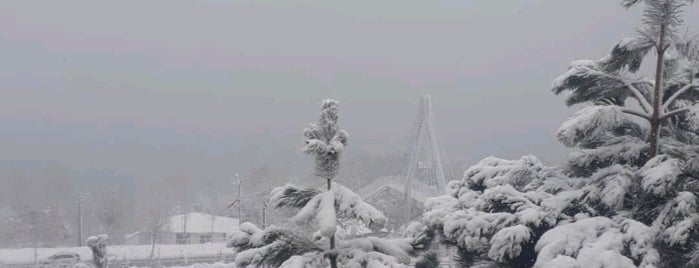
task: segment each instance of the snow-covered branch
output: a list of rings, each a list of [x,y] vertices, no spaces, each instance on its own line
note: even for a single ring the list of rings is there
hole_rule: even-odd
[[[648,100],[644,97],[640,90],[631,83],[625,80],[626,79],[619,78],[625,85],[627,89],[631,91],[639,102],[642,108],[646,113],[650,113],[651,110],[652,112],[652,106]]]
[[[385,224],[386,218],[382,213],[369,204],[363,201],[360,196],[343,186],[333,182],[331,191],[320,193],[311,198],[292,220],[300,224],[304,224],[315,219],[321,227],[321,231],[315,234],[315,238],[326,237],[331,237],[335,231],[335,220],[337,215],[349,218],[355,218],[362,221],[371,227],[381,228]]]
[[[650,113],[653,109],[651,104],[650,103],[636,86],[633,85],[633,83],[622,77],[610,74],[606,72],[601,72],[601,74],[608,77],[608,78],[615,79],[622,82],[628,90],[632,92],[632,93],[638,101],[641,107],[644,111],[646,113]]]
[[[652,106],[650,103],[636,86],[630,81],[626,79],[621,76],[612,74],[603,70],[597,69],[599,67],[596,65],[592,65],[596,68],[589,66],[582,67],[588,72],[592,74],[597,74],[608,78],[614,80],[616,80],[624,84],[625,88],[629,90],[632,93],[639,103],[641,107],[646,113],[650,113],[652,110]]]
[[[624,85],[626,89],[630,91],[637,100],[639,104],[645,113],[650,113],[653,109],[650,103],[641,92],[639,88],[635,86],[632,82],[625,78],[618,75],[615,75],[605,71],[597,69],[594,69],[588,66],[584,67],[589,73],[597,74],[606,77],[610,79],[619,81]]]
[[[675,115],[690,111],[691,109],[691,107],[686,107],[682,108],[679,108],[668,112],[661,115],[660,120],[671,117]]]
[[[651,120],[651,116],[648,114],[644,112],[628,108],[620,108],[620,111],[624,113],[637,116],[650,121]]]
[[[311,188],[306,188],[298,187],[292,184],[288,183],[281,187],[277,187],[272,190],[270,194],[269,200],[272,207],[279,208],[287,207],[294,208],[301,208],[305,206],[310,200],[321,192],[319,189]]]
[[[662,111],[666,111],[674,101],[675,99],[685,92],[695,87],[699,87],[699,84],[695,83],[692,82],[694,81],[690,81],[690,83],[689,83],[680,89],[671,96],[666,100],[662,107]]]

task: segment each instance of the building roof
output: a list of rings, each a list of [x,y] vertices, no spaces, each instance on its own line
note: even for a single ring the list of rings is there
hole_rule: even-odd
[[[379,194],[386,188],[392,189],[401,193],[405,193],[405,182],[403,178],[395,176],[388,176],[382,177],[376,179],[369,184],[362,188],[359,192],[360,196],[365,200],[373,196],[374,195]],[[413,197],[417,202],[424,203],[429,197],[426,192],[421,191],[413,191]]]
[[[164,228],[165,231],[176,233],[181,233],[185,231],[185,218],[186,220],[186,233],[228,233],[239,227],[239,221],[238,219],[219,216],[203,213],[194,212],[194,213],[181,214],[172,216],[169,218]]]

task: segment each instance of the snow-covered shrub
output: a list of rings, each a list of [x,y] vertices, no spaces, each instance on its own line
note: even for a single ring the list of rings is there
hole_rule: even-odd
[[[458,182],[451,182],[447,191],[450,194],[429,199],[426,203],[427,212],[423,215],[423,221],[428,231],[436,231],[445,242],[456,245],[468,259],[462,258],[463,265],[471,265],[493,263],[526,265],[527,259],[534,254],[533,245],[539,235],[539,231],[555,224],[558,220],[557,211],[542,206],[542,202],[553,194],[542,189],[557,188],[566,188],[570,186],[553,187],[544,181],[548,176],[559,175],[551,168],[546,166],[533,156],[526,156],[519,160],[511,161],[491,157],[468,169],[464,174],[464,178]]]
[[[107,248],[107,244],[109,237],[105,234],[95,236],[91,236],[87,238],[85,243],[91,251],[93,255],[92,259],[95,267],[100,268],[104,268],[108,267]]]

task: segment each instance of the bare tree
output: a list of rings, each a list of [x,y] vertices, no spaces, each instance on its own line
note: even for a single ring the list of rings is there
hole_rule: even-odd
[[[143,212],[143,216],[146,232],[150,238],[151,248],[149,256],[149,266],[154,268],[155,249],[159,236],[161,232],[168,222],[168,219],[171,214],[173,201],[173,197],[171,191],[168,191],[167,182],[161,180],[153,183],[149,188],[149,193],[147,193],[146,205]]]
[[[101,232],[105,233],[111,237],[119,237],[118,231],[123,227],[125,212],[125,196],[118,188],[114,187],[115,188],[107,188],[99,190],[93,196],[92,209],[95,217],[99,223],[101,228]]]

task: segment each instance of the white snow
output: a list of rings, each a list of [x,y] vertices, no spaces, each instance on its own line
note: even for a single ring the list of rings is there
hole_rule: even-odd
[[[568,147],[576,146],[581,141],[587,138],[594,138],[618,125],[624,121],[625,117],[618,106],[608,106],[592,105],[583,108],[578,111],[562,124],[557,133],[557,139]]]
[[[529,242],[533,232],[527,227],[523,225],[516,225],[514,226],[504,228],[497,232],[490,240],[491,246],[490,250],[488,252],[488,257],[496,261],[504,262],[505,260],[514,258],[520,255],[522,248],[522,244]]]
[[[335,203],[336,199],[334,195],[335,192],[333,190],[320,194],[321,198],[318,211],[315,217],[320,227],[319,231],[315,235],[314,233],[314,238],[319,239],[319,236],[329,238],[334,236],[336,231],[337,217],[335,209]]]
[[[233,250],[226,247],[225,243],[207,243],[209,244],[175,245],[156,245],[156,256],[162,259],[173,258],[184,258],[217,256],[221,254],[234,254]],[[108,255],[110,260],[114,259],[119,260],[143,260],[148,259],[152,245],[112,245],[108,247]],[[0,249],[0,263],[11,264],[30,264],[34,262],[34,248],[21,248],[19,249]],[[92,253],[88,247],[84,246],[82,247],[42,248],[37,249],[39,260],[45,259],[56,253],[64,251],[70,252],[74,252],[80,255],[82,261],[92,261]]]
[[[640,267],[644,267],[648,266],[653,267],[657,266],[659,259],[659,254],[653,246],[654,240],[654,233],[651,228],[640,222],[631,219],[627,219],[622,222],[621,229],[624,235],[624,242],[628,244],[628,248],[630,253],[630,257],[638,260],[642,260]]]
[[[384,215],[379,211],[369,204],[365,202],[356,194],[347,188],[334,182],[330,190],[319,194],[312,198],[291,220],[301,225],[315,219],[320,226],[320,230],[314,236],[315,240],[321,237],[331,237],[336,231],[336,227],[337,217],[354,218],[362,221],[370,227],[382,227],[386,220]]]
[[[357,238],[346,241],[342,241],[339,248],[346,250],[351,250],[358,249],[367,252],[376,251],[394,257],[396,262],[400,262],[406,264],[410,263],[411,259],[407,252],[412,251],[411,238],[385,239],[373,237],[367,237],[365,238]]]
[[[641,187],[647,192],[657,196],[662,196],[671,191],[678,177],[682,172],[680,168],[680,164],[679,159],[671,158],[666,155],[659,155],[648,161],[640,170],[642,178]]]
[[[596,64],[594,60],[577,60],[572,62],[570,66],[568,71],[554,80],[552,87],[555,90],[562,87],[565,83],[567,79],[568,79],[572,76],[577,76],[581,75],[586,72],[586,69],[591,68],[595,68],[597,64]]]
[[[296,268],[317,267],[326,267],[328,266],[325,259],[320,254],[314,253],[309,253],[302,255],[297,255],[293,256],[281,264],[280,268]]]
[[[584,189],[585,195],[585,201],[599,202],[609,208],[616,210],[620,208],[623,204],[625,196],[630,189],[632,178],[636,175],[629,168],[619,165],[613,165],[599,170],[592,175],[592,183],[587,185]]]
[[[543,163],[534,156],[529,155],[517,160],[509,160],[492,157],[488,157],[482,160],[477,164],[471,167],[464,172],[464,178],[468,183],[490,187],[508,184],[512,185],[518,189],[533,180],[544,167]]]
[[[218,262],[214,263],[197,263],[187,266],[171,266],[167,268],[236,268],[236,266],[232,263],[225,263]]]
[[[628,162],[637,160],[647,147],[646,141],[641,139],[629,137],[619,138],[608,142],[609,144],[599,148],[589,149],[582,149],[572,152],[569,157],[569,163],[576,166],[590,168],[596,163],[607,163],[605,162],[617,163]]]
[[[565,224],[556,227],[543,234],[534,248],[539,252],[535,267],[543,267],[559,255],[576,256],[584,245],[593,242],[597,239],[599,234],[603,233],[615,226],[615,222],[608,218],[602,217],[593,217],[595,218],[584,219],[577,222]]]

